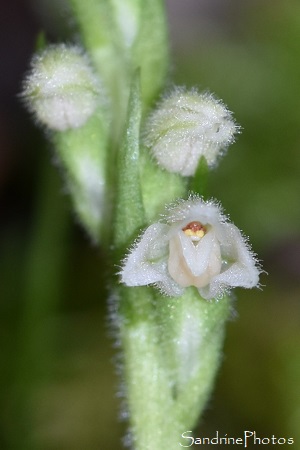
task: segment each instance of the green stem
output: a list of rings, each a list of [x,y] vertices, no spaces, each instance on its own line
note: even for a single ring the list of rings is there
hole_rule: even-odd
[[[219,364],[224,337],[225,324],[230,313],[231,301],[227,296],[218,302],[207,302],[201,298],[196,290],[188,289],[182,298],[165,298],[153,293],[151,288],[142,287],[140,288],[123,288],[120,310],[120,326],[123,349],[124,372],[131,429],[135,450],[149,450],[154,448],[158,450],[176,450],[179,445],[181,433],[194,427],[210,396]]]
[[[207,188],[208,180],[209,170],[206,158],[202,156],[199,161],[195,175],[191,178],[190,183],[190,190],[195,193],[197,193],[202,196],[205,197],[207,192]]]
[[[124,309],[121,310],[121,336],[124,355],[124,373],[126,384],[126,392],[130,422],[130,430],[135,450],[173,449],[178,441],[175,431],[180,429],[179,423],[176,423],[175,406],[169,378],[164,366],[163,355],[160,348],[155,316],[155,305],[151,289],[147,288],[127,289],[126,295],[123,292],[122,302],[127,301],[130,306],[127,310],[129,314],[124,315]]]
[[[220,364],[225,331],[225,326],[231,311],[231,299],[226,296],[219,301],[208,302],[200,297],[198,293],[188,290],[177,306],[178,321],[176,324],[174,339],[178,358],[177,365],[179,370],[178,377],[177,413],[183,430],[192,429],[196,424],[204,409],[209,398],[214,385],[215,377]]]
[[[124,119],[124,115],[128,96],[129,76],[129,69],[126,54],[126,49],[115,16],[113,7],[110,0],[69,0],[78,25],[83,42],[90,55],[110,100],[111,114],[114,123],[113,128],[113,132],[118,138]]]
[[[168,298],[153,292],[152,288],[144,287],[123,287],[118,290],[119,297],[118,316],[123,354],[123,364],[131,432],[135,450],[166,449],[174,450],[178,448],[181,433],[194,426],[208,399],[219,363],[224,334],[224,326],[230,310],[230,299],[225,297],[219,302],[208,302],[202,299],[196,289],[190,288],[179,298]],[[115,244],[121,252],[135,237],[144,223],[143,199],[149,208],[146,192],[142,197],[140,186],[139,157],[139,130],[141,115],[139,80],[137,75],[132,85],[129,103],[126,131],[119,155],[118,173],[119,177],[115,226]],[[152,185],[152,195],[161,187]],[[205,165],[202,160],[200,164],[201,174]]]
[[[67,131],[53,133],[52,137],[58,157],[59,162],[64,172],[66,186],[71,196],[74,211],[82,225],[94,243],[107,242],[108,234],[108,229],[107,224],[104,219],[110,216],[111,212],[111,196],[108,191],[107,184],[110,175],[106,166],[108,161],[107,149],[108,143],[108,136],[107,125],[103,117],[102,111],[99,109],[84,125],[78,128],[66,130]]]
[[[132,83],[129,101],[127,122],[125,128],[123,141],[118,154],[117,169],[118,177],[115,222],[115,229],[114,242],[117,247],[122,247],[127,244],[129,239],[132,240],[137,232],[145,224],[144,213],[144,209],[140,184],[139,153],[140,145],[139,140],[141,116],[140,83],[140,75],[137,71]]]

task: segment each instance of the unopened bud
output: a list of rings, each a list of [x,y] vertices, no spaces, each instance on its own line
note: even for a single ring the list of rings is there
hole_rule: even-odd
[[[31,69],[24,83],[23,96],[26,100],[28,107],[34,114],[38,121],[43,124],[54,130],[63,131],[70,128],[77,128],[83,125],[94,112],[99,102],[100,89],[98,80],[94,74],[87,57],[79,47],[62,45],[49,46],[44,52],[34,57],[31,65]]]
[[[170,172],[178,173],[183,176],[190,176],[194,175],[201,157],[205,158],[209,167],[212,167],[234,139],[234,134],[238,132],[239,127],[232,118],[232,114],[220,100],[215,99],[213,95],[208,93],[199,93],[195,90],[188,91],[182,88],[176,88],[171,94],[163,99],[156,110],[150,115],[145,131],[145,143],[150,149],[158,164]]]

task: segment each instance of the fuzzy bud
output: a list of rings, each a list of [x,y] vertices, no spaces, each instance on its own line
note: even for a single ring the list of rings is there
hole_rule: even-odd
[[[94,74],[87,57],[80,48],[73,46],[67,46],[63,44],[48,47],[45,51],[33,58],[31,65],[31,69],[24,82],[23,96],[26,100],[29,110],[31,110],[39,122],[53,130],[62,131],[72,128],[77,128],[82,126],[94,112],[99,102],[99,92],[100,94],[99,82]]]
[[[223,154],[229,144],[233,142],[235,133],[239,131],[239,127],[234,121],[231,113],[221,101],[214,98],[212,94],[206,93],[199,94],[196,90],[188,91],[182,88],[177,88],[162,100],[155,111],[150,115],[145,131],[145,143],[150,149],[158,164],[170,172],[178,173],[183,176],[194,176],[200,159],[204,155],[209,167],[213,167],[219,156]]]

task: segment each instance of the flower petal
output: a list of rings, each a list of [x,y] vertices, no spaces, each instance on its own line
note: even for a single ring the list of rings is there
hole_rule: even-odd
[[[214,227],[226,220],[219,205],[213,201],[205,201],[200,197],[196,195],[191,195],[188,200],[183,201],[183,200],[177,202],[169,207],[166,217],[167,222],[174,225],[172,234],[176,234],[177,231],[190,222],[194,220],[200,221],[204,225],[209,224]]]
[[[257,261],[254,254],[250,249],[244,237],[235,225],[231,224],[224,224],[224,229],[226,226],[227,241],[227,245],[222,247],[222,255],[225,260],[227,260],[228,268],[220,274],[220,279],[226,281],[226,277],[229,282],[229,285],[233,287],[240,286],[246,288],[251,288],[257,286],[259,279],[259,270],[257,267]]]
[[[236,226],[232,224],[223,224],[222,242],[221,247],[223,260],[225,260],[221,273],[212,279],[209,286],[199,290],[200,294],[206,299],[210,299],[215,297],[219,297],[227,290],[234,287],[238,287],[251,288],[257,286],[259,281],[259,271],[255,257],[248,246],[246,241]]]
[[[140,286],[164,281],[167,276],[166,262],[168,255],[168,240],[167,236],[169,229],[168,225],[160,223],[156,223],[148,227],[125,260],[123,267],[120,273],[122,282],[128,286]]]

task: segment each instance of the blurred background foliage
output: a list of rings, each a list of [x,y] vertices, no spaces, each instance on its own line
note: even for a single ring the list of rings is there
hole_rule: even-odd
[[[244,130],[210,178],[209,193],[220,200],[233,221],[249,236],[254,249],[263,263],[262,290],[236,292],[235,314],[229,324],[222,366],[218,376],[215,391],[195,435],[213,436],[216,430],[238,438],[245,430],[254,430],[261,436],[294,437],[296,442],[300,440],[300,183],[300,5],[297,0],[243,0],[167,0],[173,63],[170,72],[170,82],[212,91],[229,106]],[[1,5],[0,138],[0,281],[1,299],[0,330],[2,347],[1,370],[0,449],[83,450],[120,449],[126,426],[118,419],[127,415],[119,407],[122,395],[115,368],[119,365],[115,341],[110,329],[106,300],[105,261],[98,249],[93,248],[80,228],[74,222],[63,184],[55,166],[55,159],[41,132],[34,127],[17,96],[39,31],[43,29],[51,43],[68,39],[73,23],[68,14],[66,2],[39,0],[12,0]]]

